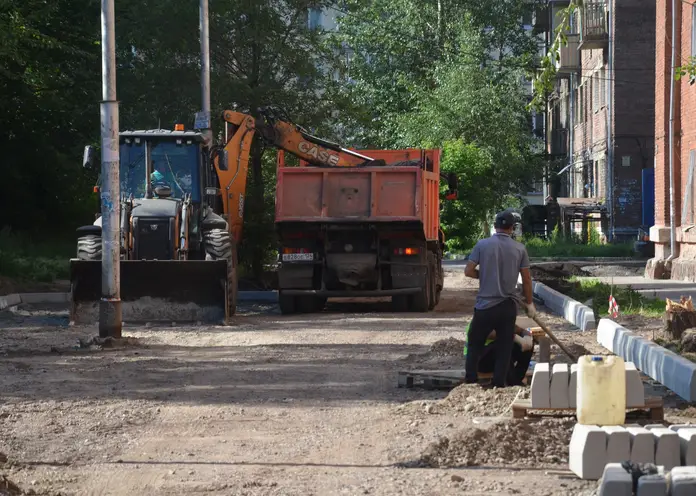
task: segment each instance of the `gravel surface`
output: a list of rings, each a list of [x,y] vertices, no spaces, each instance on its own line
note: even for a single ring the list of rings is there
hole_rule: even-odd
[[[430,314],[393,314],[388,303],[331,302],[324,313],[283,317],[274,305],[242,306],[233,326],[125,326],[126,346],[112,347],[93,341],[97,327],[69,327],[65,307],[35,306],[0,312],[0,450],[8,459],[0,462],[0,473],[23,490],[52,495],[110,494],[317,495],[336,494],[423,495],[495,494],[544,495],[577,495],[588,484],[547,473],[540,467],[565,468],[558,444],[565,430],[543,424],[526,438],[525,429],[508,431],[502,425],[518,426],[506,409],[521,388],[485,391],[466,385],[449,392],[397,388],[398,371],[427,368],[463,368],[460,339],[473,310],[477,282],[463,277],[463,266],[447,266],[446,288],[440,305]],[[561,341],[593,351],[594,333],[580,333],[549,314],[542,314]],[[432,453],[438,469],[422,462],[425,452]],[[506,454],[511,443],[518,443],[515,454]],[[458,439],[475,448],[458,447]],[[525,470],[515,469],[507,456]],[[455,468],[471,464],[478,468]]]

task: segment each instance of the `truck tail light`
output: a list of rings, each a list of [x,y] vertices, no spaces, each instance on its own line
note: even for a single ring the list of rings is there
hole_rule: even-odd
[[[420,252],[419,248],[414,248],[408,247],[410,248],[395,248],[394,251],[394,255],[407,256],[409,256],[418,255]]]
[[[300,254],[311,253],[313,252],[309,249],[305,248],[289,248],[285,247],[287,248],[283,248],[283,254]]]

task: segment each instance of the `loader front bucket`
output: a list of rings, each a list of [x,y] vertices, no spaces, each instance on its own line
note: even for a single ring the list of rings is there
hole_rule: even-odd
[[[228,297],[227,260],[206,261],[192,260],[186,261],[172,260],[160,261],[138,260],[121,260],[120,265],[120,293],[122,304],[122,321],[127,322],[190,322],[223,323],[229,320]],[[99,322],[99,304],[101,299],[102,278],[101,261],[89,261],[72,259],[70,265],[71,293],[71,321],[77,324],[93,324]]]

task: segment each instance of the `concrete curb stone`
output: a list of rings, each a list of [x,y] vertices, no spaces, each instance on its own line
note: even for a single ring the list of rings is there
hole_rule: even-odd
[[[695,363],[633,333],[610,319],[600,319],[597,331],[597,342],[610,351],[628,361],[633,362],[638,369],[670,389],[685,400],[691,402],[696,401],[696,363]]]

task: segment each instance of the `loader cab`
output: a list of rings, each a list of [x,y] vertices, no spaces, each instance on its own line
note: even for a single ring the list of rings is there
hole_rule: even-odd
[[[147,130],[149,131],[126,131],[120,133],[120,186],[121,194],[135,199],[144,198],[169,198],[181,200],[190,195],[191,203],[201,203],[206,182],[204,165],[207,160],[207,151],[203,145],[203,138],[200,133],[188,131]]]

